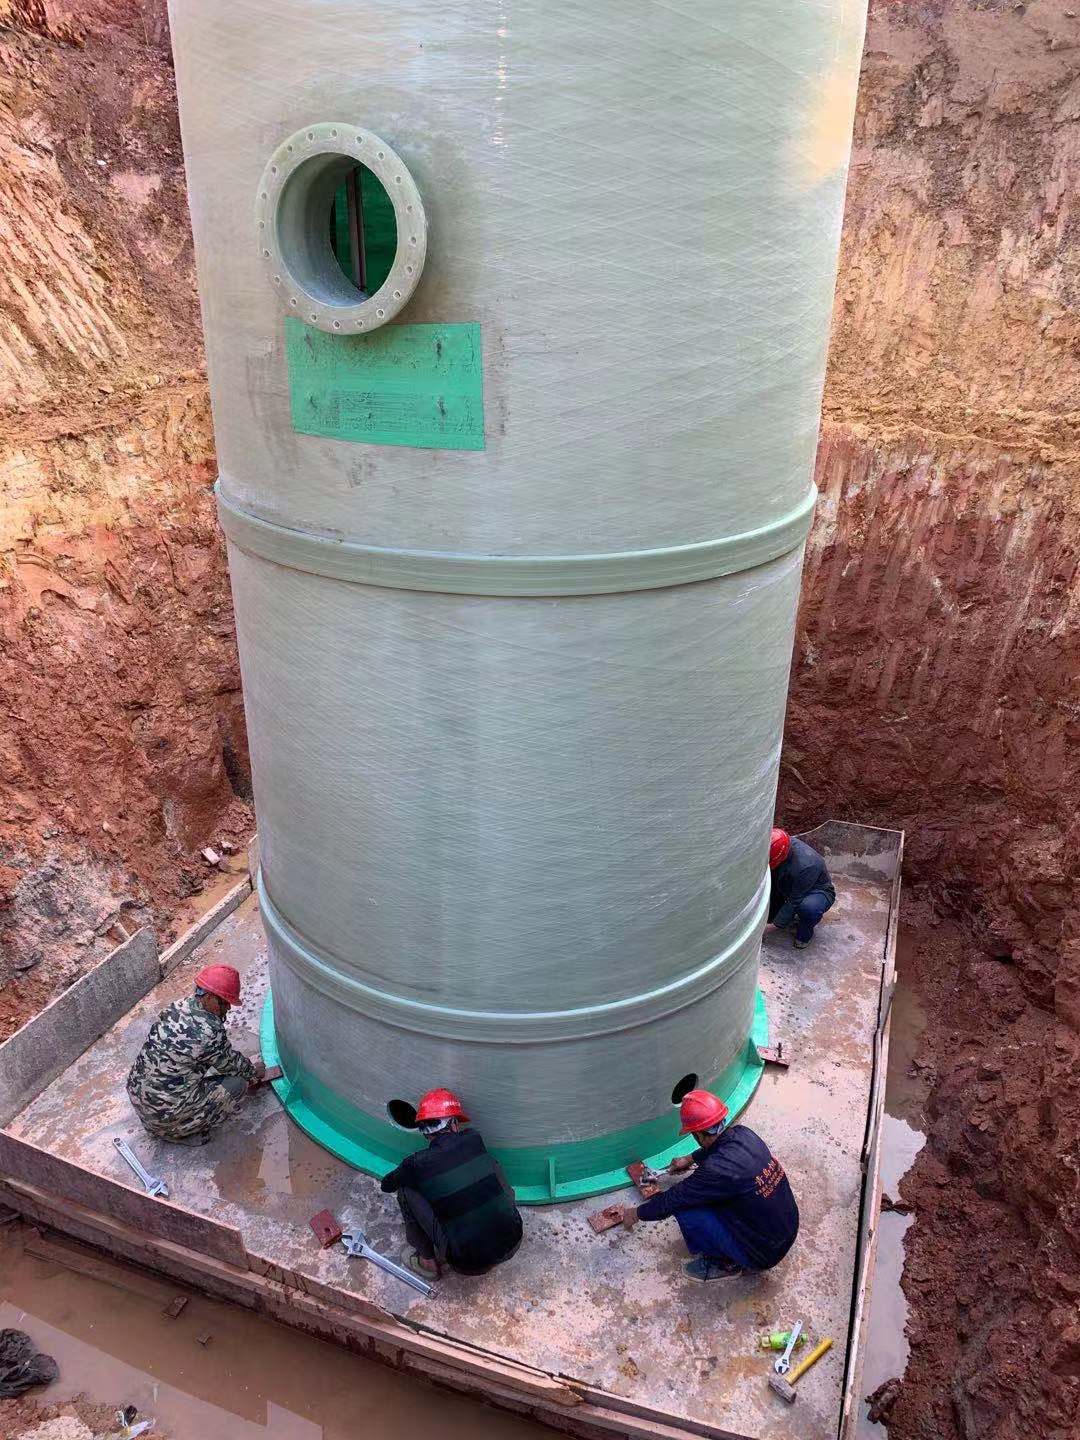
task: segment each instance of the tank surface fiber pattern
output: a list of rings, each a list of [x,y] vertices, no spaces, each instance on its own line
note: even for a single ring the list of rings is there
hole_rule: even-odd
[[[617,1184],[627,1160],[667,1153],[676,1138],[671,1087],[691,1071],[739,1107],[761,1071],[750,1033],[763,1037],[756,978],[767,897],[767,854],[805,536],[864,12],[848,0],[745,0],[689,17],[641,0],[482,6],[417,0],[268,0],[258,7],[189,0],[170,7],[188,173],[262,854],[261,905],[270,943],[273,1008],[264,1034],[287,1073],[278,1093],[305,1129],[355,1163],[378,1173],[416,1140],[386,1120],[386,1103],[440,1083],[456,1087],[524,1199],[568,1198]],[[275,227],[273,164],[324,167],[335,185],[372,144],[396,202],[399,274],[416,286],[387,310],[437,348],[439,327],[476,326],[482,367],[483,449],[365,443],[391,406],[379,333],[334,335],[334,295],[323,296],[309,352],[330,358],[299,403],[327,407],[324,433],[349,413],[352,441],[294,429],[287,348],[307,345],[278,250],[306,226]],[[309,272],[334,274],[329,249]]]

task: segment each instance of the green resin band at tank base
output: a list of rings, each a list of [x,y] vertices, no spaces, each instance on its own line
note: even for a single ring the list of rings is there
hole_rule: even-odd
[[[696,1148],[692,1137],[677,1138],[678,1118],[674,1106],[671,1112],[635,1126],[591,1140],[558,1145],[495,1149],[521,1204],[541,1204],[578,1199],[628,1187],[625,1165],[638,1158],[657,1170]],[[274,1022],[272,993],[267,995],[261,1025],[261,1047],[266,1066],[281,1065],[285,1074],[272,1085],[290,1117],[315,1141],[356,1169],[381,1177],[424,1143],[419,1138],[386,1120],[367,1115],[310,1075],[290,1073],[279,1052]],[[768,1043],[768,1025],[764,996],[757,990],[751,1035],[737,1059],[707,1087],[722,1098],[734,1117],[750,1102],[764,1067],[757,1050]]]

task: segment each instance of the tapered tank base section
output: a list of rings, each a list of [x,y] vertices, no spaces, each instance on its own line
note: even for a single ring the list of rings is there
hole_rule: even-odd
[[[627,1187],[626,1164],[638,1159],[657,1169],[695,1148],[692,1136],[672,1143],[677,1130],[677,1108],[673,1108],[651,1120],[589,1140],[550,1146],[491,1147],[503,1166],[521,1204],[542,1204],[575,1200]],[[291,1060],[278,1046],[272,993],[267,994],[261,1025],[261,1051],[267,1066],[280,1065],[285,1073],[273,1086],[287,1113],[302,1130],[331,1153],[360,1170],[380,1178],[422,1144],[417,1135],[364,1112]],[[705,1087],[722,1098],[734,1119],[751,1100],[764,1067],[757,1051],[768,1043],[768,1024],[764,997],[760,989],[756,990],[751,1035],[734,1061]]]

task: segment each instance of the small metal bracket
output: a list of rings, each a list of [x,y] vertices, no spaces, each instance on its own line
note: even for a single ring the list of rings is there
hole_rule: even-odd
[[[778,1041],[775,1046],[758,1046],[758,1054],[763,1064],[785,1070],[789,1068],[790,1062],[789,1054],[785,1054],[782,1040]]]

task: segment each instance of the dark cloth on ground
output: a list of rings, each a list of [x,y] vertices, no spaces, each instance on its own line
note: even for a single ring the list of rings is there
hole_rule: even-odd
[[[512,1190],[496,1160],[490,1155],[478,1131],[449,1130],[433,1136],[427,1147],[410,1155],[382,1179],[381,1188],[386,1192],[412,1191],[423,1200],[443,1233],[425,1225],[426,1209],[416,1206],[411,1195],[401,1207],[404,1215],[422,1228],[435,1255],[460,1274],[482,1274],[515,1253],[522,1239],[523,1228]],[[419,1244],[419,1252],[433,1258]],[[445,1253],[437,1253],[441,1242]]]
[[[0,1398],[14,1398],[37,1386],[49,1385],[59,1377],[59,1368],[53,1357],[39,1352],[33,1340],[27,1333],[16,1329],[2,1329],[0,1333]]]
[[[687,1178],[666,1190],[660,1191],[637,1208],[640,1220],[658,1220],[703,1207],[715,1210],[740,1253],[730,1257],[754,1270],[766,1270],[778,1263],[787,1253],[798,1234],[799,1216],[797,1205],[783,1167],[760,1138],[747,1126],[735,1125],[723,1132],[713,1144],[694,1153],[695,1168]]]

